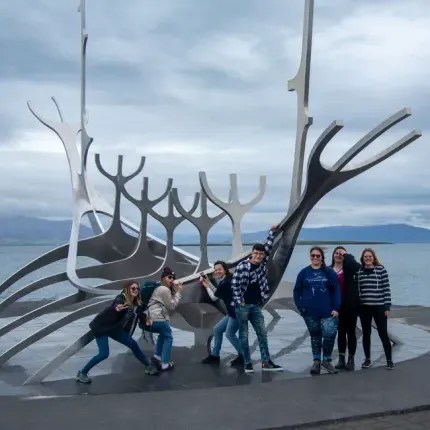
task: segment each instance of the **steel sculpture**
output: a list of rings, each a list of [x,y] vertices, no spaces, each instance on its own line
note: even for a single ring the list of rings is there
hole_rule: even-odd
[[[245,214],[249,212],[263,197],[266,189],[266,176],[260,176],[260,183],[258,195],[249,202],[245,204],[240,203],[238,190],[237,175],[232,173],[230,176],[230,195],[229,202],[225,202],[217,198],[209,186],[205,172],[199,172],[199,179],[201,187],[204,193],[210,201],[228,215],[231,221],[233,238],[232,245],[232,259],[244,252],[243,250],[240,225]]]
[[[38,120],[57,134],[64,146],[68,158],[74,199],[72,231],[69,244],[56,248],[27,265],[0,285],[0,292],[4,291],[28,273],[67,256],[67,270],[39,280],[22,288],[0,303],[0,311],[28,293],[66,279],[77,289],[75,293],[33,310],[0,328],[0,338],[28,321],[52,311],[67,310],[67,305],[79,303],[74,310],[25,338],[8,350],[0,354],[0,364],[4,364],[18,353],[44,337],[64,326],[96,312],[112,300],[112,296],[127,276],[136,273],[141,280],[157,275],[164,262],[174,265],[182,274],[190,273],[181,279],[185,287],[177,313],[195,328],[210,328],[225,308],[219,303],[209,300],[198,283],[199,272],[212,273],[207,253],[207,236],[210,228],[227,214],[233,224],[233,258],[227,262],[232,269],[241,261],[249,257],[249,252],[241,253],[240,222],[245,212],[260,200],[265,187],[265,178],[260,178],[260,194],[245,206],[239,203],[236,175],[232,175],[229,203],[222,202],[211,192],[204,172],[199,172],[201,216],[195,217],[197,196],[190,211],[185,211],[179,200],[177,189],[171,190],[171,179],[161,197],[169,196],[169,213],[161,217],[154,208],[162,199],[148,200],[148,178],[144,178],[141,200],[129,195],[124,185],[131,179],[122,175],[122,156],[118,160],[118,171],[116,176],[107,173],[101,166],[100,157],[96,155],[96,164],[104,176],[115,184],[116,191],[115,208],[111,207],[87,182],[86,171],[88,153],[92,140],[84,130],[88,118],[85,106],[85,62],[88,37],[85,26],[85,0],[81,0],[81,110],[80,125],[64,123],[62,114],[55,100],[61,122],[44,119],[29,106],[30,110]],[[297,75],[288,82],[288,90],[297,92],[297,122],[295,152],[291,190],[288,213],[281,222],[275,240],[275,245],[269,263],[269,284],[271,295],[265,306],[286,294],[278,287],[288,265],[300,230],[308,214],[319,200],[332,190],[390,157],[421,137],[421,132],[414,130],[375,156],[351,169],[345,168],[356,156],[384,133],[411,115],[410,109],[402,109],[378,125],[359,141],[332,166],[324,166],[319,158],[327,145],[344,126],[339,120],[330,124],[317,140],[309,156],[304,189],[302,185],[304,157],[308,129],[313,124],[308,112],[314,0],[304,0],[305,6],[301,60]],[[201,257],[199,258],[173,246],[173,230],[184,220],[191,222],[200,232]],[[26,383],[40,382],[92,339],[90,333],[86,333],[27,379]],[[137,228],[119,215],[119,200],[122,194],[141,210],[141,227]],[[165,225],[168,237],[167,243],[147,233],[147,215],[153,216]],[[82,218],[88,213],[95,236],[78,242],[79,226]],[[76,270],[76,258],[82,254],[101,261],[100,268],[90,267]],[[96,273],[111,281],[95,286],[86,285],[83,279]],[[207,199],[223,210],[212,219],[207,212]],[[105,231],[97,215],[101,213],[112,216],[112,225]],[[132,272],[139,260],[136,255],[151,262],[140,272]],[[139,240],[128,236],[122,228],[121,223],[139,233]],[[79,132],[81,137],[80,152],[75,147],[75,138]],[[179,212],[180,217],[173,215],[173,206]],[[117,274],[116,268],[122,268]]]

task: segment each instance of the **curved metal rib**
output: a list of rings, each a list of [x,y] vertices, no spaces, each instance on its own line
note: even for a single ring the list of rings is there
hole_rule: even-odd
[[[4,365],[8,360],[26,348],[43,338],[51,334],[55,331],[77,320],[101,311],[106,305],[112,301],[112,297],[108,299],[104,299],[98,302],[83,307],[70,313],[47,325],[16,344],[0,355],[0,366]]]
[[[384,133],[394,126],[408,117],[412,115],[411,108],[404,108],[382,122],[377,126],[373,129],[361,139],[352,147],[333,165],[332,170],[335,171],[340,171],[361,152],[366,148],[374,141]]]
[[[215,196],[209,185],[205,172],[199,172],[199,179],[201,187],[204,193],[211,202],[225,212],[230,218],[232,225],[233,242],[232,243],[232,256],[233,258],[243,252],[241,233],[240,225],[245,214],[250,211],[251,208],[261,200],[265,192],[266,186],[266,176],[260,176],[260,186],[258,195],[249,202],[245,204],[241,204],[238,197],[237,176],[236,174],[230,174],[230,197],[229,202],[224,202]]]
[[[312,45],[314,0],[305,0],[305,5],[303,29],[301,58],[299,68],[295,77],[288,82],[288,91],[296,91],[297,95],[297,115],[296,136],[295,151],[289,205],[289,210],[292,210],[294,206],[298,203],[302,190],[303,169],[307,135],[309,128],[313,123],[313,118],[308,115],[309,88]]]
[[[170,191],[168,198],[168,207],[167,214],[163,216],[157,213],[153,208],[149,210],[149,214],[161,224],[162,224],[166,231],[166,252],[164,258],[163,266],[167,266],[171,267],[177,264],[174,253],[174,233],[177,228],[185,219],[183,215],[177,216],[175,215],[174,206],[174,202],[172,196],[172,191]],[[187,213],[191,215],[195,212],[198,206],[200,198],[200,193],[196,192],[194,198],[191,209]]]
[[[87,294],[87,295],[83,292],[77,292],[37,308],[17,318],[4,326],[0,327],[0,337],[21,326],[27,322],[32,320],[36,318],[55,311],[61,311],[65,307],[69,305],[74,304],[95,298],[99,298],[95,295]],[[110,297],[117,293],[110,291]],[[98,296],[102,298],[104,296]]]
[[[90,330],[82,336],[73,343],[67,347],[52,360],[29,377],[22,385],[28,385],[36,383],[40,383],[47,377],[56,369],[61,366],[64,362],[86,346],[94,339],[94,337]]]
[[[210,230],[217,223],[227,214],[223,212],[214,217],[210,217],[207,210],[207,198],[203,191],[200,194],[200,204],[201,212],[200,216],[196,216],[184,209],[180,201],[177,188],[173,188],[171,192],[171,198],[173,204],[179,213],[183,217],[196,227],[199,232],[200,238],[200,259],[195,271],[199,272],[209,266],[208,253],[208,234]]]

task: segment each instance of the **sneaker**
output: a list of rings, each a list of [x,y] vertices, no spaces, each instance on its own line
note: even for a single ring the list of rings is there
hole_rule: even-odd
[[[209,355],[209,356],[205,358],[202,360],[202,364],[220,364],[220,357],[218,356]]]
[[[150,360],[151,360],[152,364],[159,370],[161,370],[162,366],[161,360],[158,358],[154,356],[152,356]]]
[[[387,361],[386,369],[388,370],[392,370],[394,369],[394,365],[393,361],[389,360],[390,361]]]
[[[334,375],[339,372],[334,368],[334,367],[331,361],[325,360],[324,359],[321,363],[321,368],[325,370],[332,375]]]
[[[335,367],[337,369],[345,369],[346,365],[345,359],[345,355],[344,354],[340,354],[342,355],[339,355],[339,359],[338,362]]]
[[[254,369],[252,364],[247,364],[245,367],[245,373],[249,374],[254,372]]]
[[[242,367],[244,364],[243,356],[242,355],[238,355],[237,357],[230,362],[230,366],[235,367]]]
[[[362,364],[361,367],[362,369],[366,369],[371,367],[371,360],[367,358],[366,358]]]
[[[162,372],[169,371],[174,369],[174,362],[169,362],[165,367],[164,363],[161,368],[161,370]]]
[[[81,371],[80,371],[77,373],[76,380],[81,383],[87,384],[91,383],[91,378],[86,374],[85,374]]]
[[[160,370],[152,363],[150,363],[146,368],[145,373],[152,376],[155,376],[160,374]]]
[[[262,371],[283,371],[283,370],[282,366],[278,365],[277,365],[270,360],[268,362],[262,363]]]
[[[345,367],[346,370],[349,371],[354,371],[355,369],[355,363],[354,356],[349,356],[348,361]]]
[[[320,374],[321,370],[321,361],[317,359],[315,360],[314,360],[313,364],[310,370],[310,373],[314,375]]]

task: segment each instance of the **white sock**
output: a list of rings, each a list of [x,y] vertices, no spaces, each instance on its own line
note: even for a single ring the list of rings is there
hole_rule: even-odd
[[[169,363],[162,363],[162,368],[163,370],[168,368],[169,367]]]
[[[161,357],[157,355],[154,354],[154,358],[158,359],[156,360],[161,360]]]

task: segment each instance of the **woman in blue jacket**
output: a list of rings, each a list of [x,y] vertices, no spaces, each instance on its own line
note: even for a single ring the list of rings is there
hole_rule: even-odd
[[[332,364],[332,354],[336,337],[338,325],[338,313],[340,308],[341,300],[340,288],[338,278],[335,271],[331,268],[326,266],[324,252],[320,247],[313,247],[310,252],[311,264],[300,271],[298,275],[294,289],[294,299],[296,306],[304,320],[310,333],[313,357],[314,362],[310,372],[313,374],[320,374],[322,368],[332,374],[338,373]],[[322,351],[322,361],[321,358],[321,349]]]
[[[99,363],[109,357],[109,338],[110,338],[130,348],[136,357],[146,368],[146,373],[152,375],[157,375],[159,372],[146,356],[132,337],[139,319],[144,326],[149,323],[141,301],[139,295],[139,287],[136,282],[130,281],[124,285],[122,293],[115,298],[111,305],[102,311],[91,321],[90,326],[91,331],[95,338],[99,351],[78,373],[76,377],[77,381],[90,384],[91,380],[87,373]]]
[[[214,265],[214,274],[218,282],[216,288],[207,277],[201,282],[205,288],[210,298],[214,301],[222,299],[227,309],[227,315],[222,318],[214,328],[214,344],[210,355],[202,360],[203,364],[216,364],[220,362],[220,354],[224,333],[237,352],[237,357],[229,363],[233,366],[244,366],[243,358],[240,352],[239,340],[237,334],[239,327],[236,317],[235,309],[232,305],[233,298],[231,286],[232,275],[224,261],[217,261]]]

